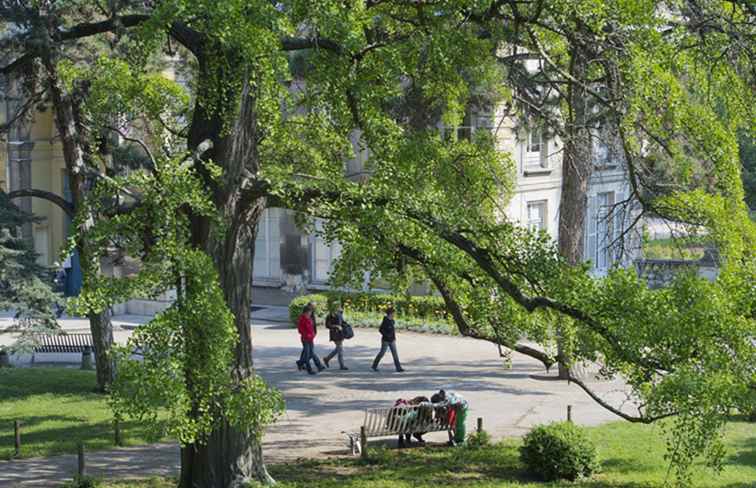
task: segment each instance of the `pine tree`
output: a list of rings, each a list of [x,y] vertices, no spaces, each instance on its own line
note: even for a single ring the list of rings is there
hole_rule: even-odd
[[[23,211],[13,204],[5,193],[0,191],[0,311],[14,311],[14,323],[10,330],[20,332],[18,339],[11,349],[18,351],[27,350],[33,346],[37,337],[41,334],[57,333],[59,329],[55,312],[60,298],[52,289],[49,283],[49,270],[36,262],[37,254],[28,241],[20,235],[19,228],[26,224],[36,222],[40,219]]]

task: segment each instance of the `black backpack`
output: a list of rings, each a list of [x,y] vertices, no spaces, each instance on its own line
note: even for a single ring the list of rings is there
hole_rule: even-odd
[[[345,322],[342,325],[342,334],[345,340],[346,339],[350,339],[354,337],[354,332],[352,326]]]

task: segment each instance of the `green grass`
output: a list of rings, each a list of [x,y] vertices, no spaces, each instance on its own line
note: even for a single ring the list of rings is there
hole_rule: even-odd
[[[269,466],[269,470],[282,488],[402,488],[422,487],[507,488],[660,488],[671,482],[664,459],[665,450],[658,427],[617,422],[586,430],[590,438],[596,443],[601,467],[600,472],[589,479],[575,482],[541,483],[524,471],[519,461],[519,439],[508,440],[494,446],[478,449],[435,447],[402,450],[373,448],[368,462],[353,458],[325,460],[301,460],[296,463]],[[700,488],[746,488],[756,486],[756,423],[732,422],[728,427],[726,436],[727,450],[726,466],[719,476],[700,465],[695,466],[694,486]],[[167,488],[176,485],[171,478],[153,479],[144,481],[113,481],[104,485],[108,488]]]
[[[371,448],[371,459],[366,462],[353,458],[322,460],[303,460],[293,464],[271,465],[269,469],[282,488],[318,487],[331,488],[408,488],[412,487],[527,488],[661,488],[668,479],[663,438],[659,427],[617,422],[586,430],[596,444],[602,469],[593,478],[573,483],[539,483],[525,473],[519,461],[519,439],[509,439],[495,446],[478,449],[435,447],[402,450]],[[74,451],[77,443],[83,440],[89,449],[113,448],[112,418],[104,396],[93,392],[95,381],[94,372],[63,368],[0,368],[0,459],[8,459],[13,453],[13,419],[24,420],[22,457],[43,456]],[[701,488],[744,488],[756,486],[756,423],[733,421],[728,426],[726,436],[727,453],[724,471],[718,476],[699,465],[695,469],[695,486]],[[168,478],[153,478],[144,480],[111,480],[102,485],[108,488],[166,488],[175,486],[175,480]],[[127,446],[151,441],[145,429],[127,422],[122,429]]]
[[[687,237],[660,239],[651,240],[644,242],[643,249],[644,256],[649,259],[697,260],[703,257],[705,247],[707,242],[704,236],[695,236],[693,237]]]
[[[62,367],[36,367],[32,368],[0,368],[0,459],[10,459],[14,454],[14,433],[13,420],[22,421],[22,446],[20,457],[33,457],[75,452],[77,443],[84,442],[88,449],[103,449],[115,447],[112,414],[108,406],[105,395],[94,393],[96,381],[94,372]],[[124,422],[121,427],[121,436],[124,445],[137,445],[157,440],[149,435],[146,429],[133,422]]]

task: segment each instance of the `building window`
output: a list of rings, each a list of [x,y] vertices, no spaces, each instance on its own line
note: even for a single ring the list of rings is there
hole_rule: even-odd
[[[596,269],[605,270],[613,266],[618,257],[615,251],[615,242],[618,238],[622,230],[622,210],[616,207],[617,197],[614,191],[599,193],[589,198],[587,213],[587,222],[585,236],[585,259],[591,261]]]
[[[272,280],[281,279],[280,251],[280,240],[279,209],[271,208],[265,210],[258,224],[257,233],[255,241],[253,273],[253,279]]]
[[[542,200],[540,201],[528,202],[527,207],[527,224],[529,230],[536,231],[547,231],[547,225],[546,215],[547,209],[547,200]]]
[[[472,139],[472,135],[475,129],[472,120],[471,114],[468,112],[463,119],[461,125],[456,128],[456,132],[457,140],[466,140],[468,141]]]
[[[489,132],[493,132],[494,122],[494,114],[492,110],[488,109],[468,109],[460,125],[452,129],[448,132],[459,141],[464,140],[468,141],[472,140],[477,130],[485,130]]]
[[[526,135],[524,147],[523,161],[525,170],[543,169],[548,167],[547,150],[547,140],[544,134],[543,127],[535,126],[529,129]]]
[[[322,220],[317,219],[315,223],[315,232],[312,238],[312,272],[311,274],[313,283],[327,283],[333,266],[333,262],[337,259],[340,253],[340,246],[337,242],[329,243],[325,240],[322,234],[324,228]]]
[[[542,131],[540,127],[534,127],[528,132],[527,151],[528,153],[537,154],[541,154],[542,140]]]

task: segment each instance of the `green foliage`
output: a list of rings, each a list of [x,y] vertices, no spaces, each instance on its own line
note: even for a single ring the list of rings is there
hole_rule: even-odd
[[[90,211],[98,211],[110,201],[107,197],[126,187],[140,189],[139,202],[131,212],[98,222],[87,234],[88,244],[104,248],[115,235],[128,254],[143,256],[141,269],[136,275],[125,278],[89,278],[81,295],[75,302],[76,309],[84,313],[137,296],[151,296],[165,291],[180,282],[178,298],[170,308],[139,328],[130,338],[126,346],[113,348],[118,372],[111,391],[111,405],[117,418],[136,418],[158,429],[163,429],[183,445],[205,442],[208,435],[224,420],[256,437],[261,436],[265,425],[273,421],[283,409],[283,397],[256,376],[237,378],[231,374],[238,337],[234,320],[219,286],[219,277],[212,259],[205,252],[191,248],[186,208],[198,215],[214,216],[214,210],[194,169],[180,160],[160,160],[152,172],[139,172],[104,183],[94,189],[87,201]],[[131,359],[134,349],[142,351],[143,360]],[[153,236],[154,240],[145,242],[145,234]],[[164,424],[161,420],[161,414],[168,417]]]
[[[62,488],[100,488],[103,484],[101,480],[91,476],[85,476],[75,475],[73,479],[64,483]]]
[[[559,422],[551,424],[536,426],[523,438],[523,444],[520,449],[520,457],[527,470],[542,479],[548,481],[563,479],[573,481],[579,478],[591,476],[596,467],[596,451],[594,446],[582,429],[571,422]]]
[[[332,303],[341,304],[347,314],[355,312],[371,312],[379,315],[384,313],[388,306],[394,307],[397,315],[402,317],[443,321],[448,317],[443,300],[436,296],[417,296],[373,293],[367,292],[350,292],[328,291],[330,292],[298,296],[289,303],[289,318],[295,324],[305,305],[310,302],[315,303],[317,318],[324,319],[328,312],[328,306]]]
[[[489,433],[484,430],[471,432],[466,439],[465,446],[469,448],[476,449],[487,447],[491,445],[491,437]]]
[[[746,203],[750,209],[756,209],[756,144],[752,135],[746,130],[741,130],[738,135],[739,154],[742,166],[741,170]]]
[[[126,63],[105,58],[90,69],[62,62],[60,70],[70,88],[80,76],[92,78],[92,97],[83,115],[98,124],[107,123],[108,112],[136,109],[157,118],[186,101],[174,87],[146,72],[149,60],[159,56],[168,33],[198,54],[192,123],[194,137],[213,137],[219,166],[190,162],[185,166],[157,161],[156,173],[117,179],[95,191],[88,204],[95,215],[110,214],[116,192],[130,188],[145,189],[133,211],[96,226],[85,239],[101,252],[116,243],[130,256],[145,256],[140,274],[127,280],[87,275],[80,310],[97,311],[134,295],[156,295],[201,266],[221,265],[187,252],[187,209],[212,223],[212,246],[223,231],[243,232],[257,209],[236,204],[271,200],[330,220],[324,234],[346,245],[333,279],[336,285],[360,281],[366,269],[399,290],[418,277],[433,281],[474,333],[495,342],[512,343],[527,337],[553,356],[557,324],[572,358],[604,362],[606,375],[624,377],[648,415],[678,415],[670,431],[670,455],[681,480],[698,454],[720,462],[723,454],[716,447],[727,412],[748,402],[753,382],[756,226],[747,217],[736,142],[737,128],[753,129],[752,52],[742,40],[753,38],[752,12],[738,2],[696,2],[566,0],[528,3],[460,0],[428,3],[307,1],[267,2],[168,0],[137,9],[147,17],[136,29],[118,29],[132,36]],[[543,106],[550,132],[565,132],[563,116],[577,109],[557,93],[577,91],[618,135],[623,159],[647,210],[704,227],[723,258],[721,273],[714,283],[683,275],[668,289],[651,291],[631,273],[619,271],[594,281],[586,268],[566,264],[546,235],[526,231],[503,217],[516,180],[514,158],[485,130],[466,140],[451,130],[471,108],[525,112]],[[189,354],[199,320],[176,311],[157,320],[155,344],[178,343],[186,319],[187,343],[170,353]],[[180,299],[210,305],[219,342],[233,341],[215,293],[208,284]],[[196,379],[216,391],[175,390],[177,402],[213,405],[212,394],[224,398],[224,382],[213,374]],[[343,177],[344,159],[353,156],[355,146],[369,147],[369,180],[356,185]],[[530,74],[524,65],[501,63],[508,46],[522,46],[520,53],[540,53],[545,70]],[[208,426],[200,413],[200,426],[178,416],[173,427],[189,440]],[[290,63],[290,37],[298,37],[306,47],[305,62]],[[584,79],[566,75],[577,55],[590,56]],[[229,135],[253,129],[241,156]],[[81,11],[64,1],[55,23]],[[202,183],[187,177],[186,167],[193,167]],[[541,90],[556,75],[555,89]],[[76,226],[93,216],[82,212]],[[197,354],[214,350],[203,344]],[[168,371],[184,371],[172,362]],[[99,258],[94,252],[86,271]]]
[[[5,311],[14,310],[14,322],[9,330],[21,333],[11,348],[20,351],[27,351],[35,345],[37,334],[58,334],[59,328],[55,314],[55,308],[62,300],[51,288],[51,272],[37,263],[37,254],[33,249],[31,243],[20,235],[20,227],[38,220],[32,216],[21,210],[11,202],[5,192],[0,191],[0,310]]]

